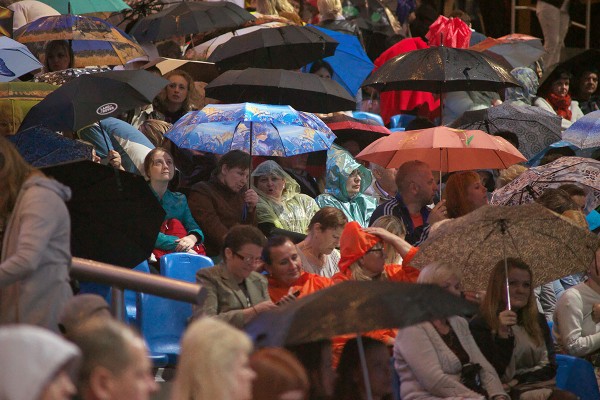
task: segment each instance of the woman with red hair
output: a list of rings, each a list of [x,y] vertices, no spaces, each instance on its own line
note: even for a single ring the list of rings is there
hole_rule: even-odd
[[[480,175],[474,171],[463,171],[451,175],[446,184],[444,195],[446,203],[447,214],[448,218],[457,218],[467,214],[488,203],[487,190],[481,181]]]

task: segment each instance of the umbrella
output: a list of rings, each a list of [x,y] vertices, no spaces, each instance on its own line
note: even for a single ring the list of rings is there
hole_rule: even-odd
[[[527,161],[526,165],[529,167],[538,166],[542,158],[552,149],[569,148],[575,152],[579,150],[576,146],[569,142],[564,140],[560,140],[551,144],[535,155]]]
[[[334,114],[336,115],[321,118],[324,123],[332,130],[337,137],[336,142],[343,142],[350,139],[357,141],[362,149],[371,143],[376,140],[391,134],[390,130],[384,126],[379,124],[373,120],[369,119],[357,119],[344,114]]]
[[[183,2],[169,6],[157,13],[141,19],[130,31],[131,35],[141,42],[153,42],[168,39],[174,36],[182,36],[204,32],[233,30],[250,21],[256,20],[254,16],[244,9],[233,3],[225,1],[215,2]]]
[[[57,131],[69,130],[76,131],[101,119],[117,115],[139,106],[151,103],[155,96],[167,85],[169,81],[143,70],[133,70],[131,71],[112,71],[94,74],[83,75],[63,85],[48,96],[31,110],[23,122],[21,130],[40,124]]]
[[[252,102],[270,104],[289,105],[296,109],[309,112],[328,113],[337,111],[350,110],[356,107],[355,99],[342,87],[336,82],[330,79],[325,79],[316,75],[278,69],[248,68],[244,70],[228,70],[205,87],[206,96],[228,103]]]
[[[180,59],[175,59],[163,57],[160,57],[143,66],[142,69],[147,69],[152,66],[156,66],[160,71],[163,76],[167,73],[174,70],[181,70],[187,72],[192,77],[194,81],[201,82],[210,82],[217,77],[219,73],[214,63],[199,61]]]
[[[242,103],[240,104],[211,104],[196,112],[190,112],[177,121],[164,136],[170,140],[178,147],[220,154],[236,149],[245,151],[255,156],[288,156],[329,149],[336,137],[327,126],[313,114],[296,111],[291,106]]]
[[[313,61],[333,55],[338,43],[327,35],[313,27],[289,25],[284,27],[260,29],[240,36],[236,36],[216,48],[206,61],[216,62],[218,68],[222,70],[237,69],[243,69],[248,67],[267,68],[297,69]]]
[[[507,68],[484,54],[472,50],[439,46],[416,50],[402,54],[388,61],[370,76],[362,85],[372,87],[380,91],[397,90],[414,90],[441,93],[455,91],[499,91],[509,87],[519,86],[518,82],[514,79]]]
[[[510,132],[515,134],[519,141],[519,150],[528,160],[549,145],[561,139],[561,117],[540,108],[526,105],[515,106],[510,103],[504,103],[500,105],[480,110],[468,111],[448,126],[459,129],[476,129],[484,131],[490,134],[495,134],[503,132]]]
[[[35,167],[44,167],[67,162],[86,159],[92,161],[92,153],[93,147],[85,143],[67,138],[48,129],[40,126],[36,126],[22,131],[12,136],[8,136],[8,139],[15,144],[20,153],[27,162]]]
[[[594,111],[584,116],[576,121],[567,129],[562,133],[562,139],[569,142],[581,149],[585,149],[597,147],[600,147],[600,111]]]
[[[39,0],[42,2],[50,6],[62,14],[85,14],[103,12],[118,12],[131,9],[132,8],[122,0],[92,0],[94,1],[86,0]]]
[[[44,168],[43,172],[71,188],[73,197],[66,203],[71,217],[71,251],[74,256],[131,268],[147,259],[153,248],[161,225],[164,220],[165,212],[143,177],[86,160]]]
[[[57,87],[44,83],[22,82],[15,81],[13,82],[6,82],[0,83],[0,109],[4,119],[11,119],[12,128],[10,133],[15,133],[18,129],[22,122],[24,117],[28,113],[31,108],[37,104]]]
[[[334,72],[332,78],[343,86],[351,95],[356,95],[361,85],[364,81],[374,69],[374,65],[364,50],[358,39],[353,35],[345,34],[340,32],[329,30],[315,26],[315,28],[323,32],[335,40],[339,43],[333,55],[324,59],[332,68]],[[309,70],[310,66],[308,66],[305,71]]]
[[[358,154],[355,158],[373,162],[386,168],[393,168],[400,167],[405,161],[418,160],[428,163],[432,170],[446,172],[481,169],[503,169],[515,164],[526,160],[518,150],[504,139],[476,130],[458,130],[445,127],[436,127],[422,130],[395,132],[374,142]]]
[[[43,82],[58,86],[60,86],[70,81],[79,76],[87,74],[91,74],[110,71],[111,69],[107,67],[89,67],[85,68],[70,68],[63,70],[39,74],[34,77],[34,82]]]
[[[491,272],[498,261],[511,257],[521,259],[532,268],[534,277],[532,286],[535,287],[586,269],[593,257],[598,244],[598,238],[587,230],[578,226],[566,219],[538,204],[527,204],[518,206],[496,206],[486,205],[462,217],[451,220],[440,225],[419,248],[419,251],[410,264],[416,267],[423,267],[434,261],[444,261],[461,268],[463,287],[467,290],[485,290]]]
[[[525,67],[529,66],[541,58],[545,52],[541,39],[531,36],[523,34],[510,34],[496,39],[492,38],[487,38],[475,45],[470,47],[470,50],[481,51],[479,52],[488,51],[500,55],[514,68],[519,67]]]
[[[29,50],[26,46],[16,41],[4,36],[0,37],[0,82],[6,82],[14,80],[20,76],[37,69],[42,68],[42,64],[37,59]]]
[[[568,183],[575,184],[585,189],[587,193],[586,209],[591,210],[600,205],[600,161],[588,158],[574,157],[562,157],[550,163],[542,166],[530,168],[505,186],[493,192],[490,204],[505,205],[516,205],[531,202],[548,188],[555,188]]]
[[[75,56],[74,67],[82,67],[90,65],[119,65],[124,64],[128,61],[146,55],[144,51],[131,37],[105,21],[99,18],[74,15],[60,15],[39,18],[18,29],[14,34],[14,39],[22,43],[43,42],[53,40],[69,40]]]
[[[258,347],[293,345],[312,342],[343,334],[372,331],[377,329],[405,327],[429,320],[455,315],[471,314],[476,310],[475,306],[465,300],[451,294],[439,286],[385,281],[347,281],[319,291],[271,311],[262,313],[245,326],[245,330],[254,340]]]

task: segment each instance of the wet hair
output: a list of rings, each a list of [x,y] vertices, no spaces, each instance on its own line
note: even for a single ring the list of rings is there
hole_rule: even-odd
[[[266,245],[266,238],[262,232],[256,227],[249,225],[238,225],[231,228],[225,236],[223,247],[223,257],[225,260],[224,253],[226,248],[228,248],[234,252],[238,252],[244,245],[252,244],[262,248]]]
[[[227,166],[230,169],[235,168],[239,168],[243,170],[249,169],[251,161],[251,156],[247,153],[240,150],[231,150],[220,158],[217,165],[217,173],[220,174],[223,166]]]
[[[6,218],[12,211],[15,205],[19,193],[23,184],[33,172],[41,173],[25,161],[15,146],[4,137],[0,137],[0,179],[2,190],[0,190],[0,220]]]
[[[490,275],[485,296],[480,306],[480,310],[483,317],[492,331],[498,331],[499,325],[498,315],[501,311],[506,309],[506,281],[505,264],[504,260],[499,260],[496,264]],[[532,283],[527,305],[517,312],[518,317],[517,324],[523,326],[525,330],[536,345],[543,345],[544,341],[541,329],[538,322],[538,310],[535,298],[533,284],[533,274],[531,268],[521,260],[516,258],[509,258],[506,260],[509,272],[513,267],[528,272]]]
[[[266,265],[272,265],[271,250],[272,248],[281,246],[288,242],[293,243],[293,242],[289,237],[282,235],[277,235],[268,239],[267,243],[263,248],[262,255],[262,259]]]
[[[579,208],[566,191],[560,189],[552,188],[547,188],[538,198],[534,199],[537,203],[549,209],[550,210],[559,214],[563,214],[565,211],[572,210],[578,210]]]
[[[145,175],[149,178],[149,172],[152,165],[154,155],[158,153],[164,153],[170,156],[171,160],[173,160],[173,157],[167,149],[160,147],[156,147],[149,152],[148,153],[144,159],[143,166]]]
[[[449,218],[457,218],[467,214],[475,209],[474,205],[467,199],[468,195],[467,190],[470,185],[481,180],[481,178],[477,172],[473,171],[465,171],[454,173],[449,177],[444,190],[444,197],[446,201],[447,214]]]
[[[253,353],[250,358],[250,365],[257,375],[253,383],[253,399],[268,400],[279,400],[281,395],[287,392],[294,391],[302,391],[305,399],[309,389],[309,384],[308,377],[304,368],[297,358],[289,351],[282,348],[264,348]]]
[[[316,60],[312,65],[309,71],[309,73],[313,74],[320,70],[322,68],[326,69],[330,74],[333,78],[334,73],[333,69],[329,63],[325,61],[321,60]]]
[[[44,70],[47,72],[54,72],[50,70],[48,59],[48,54],[60,49],[64,50],[68,54],[70,58],[68,68],[73,68],[74,64],[74,55],[73,50],[68,41],[64,40],[52,40],[47,43],[44,48]]]
[[[311,219],[308,228],[309,231],[313,228],[316,223],[320,223],[320,228],[323,232],[328,229],[334,229],[343,228],[347,224],[348,220],[346,215],[342,211],[337,208],[328,206],[322,208],[318,211],[315,214]]]

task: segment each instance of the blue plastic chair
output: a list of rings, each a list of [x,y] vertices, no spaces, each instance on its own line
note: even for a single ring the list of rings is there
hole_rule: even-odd
[[[408,124],[409,123],[417,117],[415,115],[407,114],[398,114],[393,116],[390,119],[390,128],[405,128]]]
[[[353,111],[353,117],[359,119],[370,119],[375,121],[382,125],[384,125],[382,118],[380,115],[368,112],[358,111]]]
[[[392,132],[405,131],[405,128],[401,127],[396,127],[394,128],[390,128],[391,133]]]
[[[556,359],[558,366],[556,378],[556,387],[574,393],[580,400],[600,400],[600,392],[593,366],[590,362],[580,358],[568,355],[561,354],[557,354]]]
[[[125,290],[124,294],[124,298],[127,320],[128,323],[135,326],[139,328],[139,322],[137,318],[137,298],[139,295],[139,293],[131,290]],[[134,268],[132,269],[135,271],[149,274],[150,272],[149,266],[147,261],[144,261]]]
[[[214,265],[213,261],[208,257],[201,255],[186,253],[169,253],[160,258],[160,267],[161,275],[174,279],[177,279],[189,282],[195,282],[195,277],[196,273],[199,269],[209,267]]]

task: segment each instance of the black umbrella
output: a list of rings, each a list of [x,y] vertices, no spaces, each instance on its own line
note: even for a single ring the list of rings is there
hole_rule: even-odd
[[[231,70],[225,72],[211,82],[205,89],[207,96],[227,103],[234,103],[251,102],[282,105],[289,105],[298,110],[314,113],[328,113],[339,111],[355,109],[356,105],[355,99],[340,85],[331,79],[325,79],[316,75],[278,69],[271,70],[267,69],[249,68],[244,70]]]
[[[261,29],[242,35],[233,37],[216,48],[206,61],[215,62],[220,70],[238,69],[244,69],[248,67],[267,68],[297,69],[314,61],[333,55],[337,46],[338,42],[316,28],[308,26],[297,26],[291,25],[282,27]]]
[[[577,78],[584,72],[587,70],[600,70],[600,49],[588,49],[574,56],[559,64],[551,70],[545,72],[537,92],[540,96],[545,95],[549,92],[552,81],[556,80],[557,76],[560,72],[565,70],[571,72]],[[576,83],[572,79],[570,83],[572,92],[577,90]]]
[[[402,54],[388,61],[370,76],[362,85],[372,87],[380,91],[401,90],[413,90],[440,93],[455,91],[497,91],[520,85],[512,76],[509,69],[495,61],[483,53],[471,50],[439,46],[435,46],[425,49],[421,49]]]
[[[125,267],[132,268],[148,258],[152,251],[161,225],[165,216],[165,212],[143,177],[89,161],[81,161],[44,168],[43,172],[71,188],[73,197],[66,203],[71,217],[71,249],[73,256],[95,260]]]
[[[8,136],[8,139],[13,142],[25,160],[34,167],[44,167],[71,161],[82,160],[92,160],[92,153],[93,147],[85,143],[67,138],[41,126],[36,126],[17,133],[16,135]]]
[[[293,345],[312,342],[343,334],[367,332],[378,329],[407,327],[421,322],[454,315],[470,314],[476,312],[476,306],[450,293],[438,286],[432,285],[379,281],[347,281],[312,294],[275,310],[260,314],[245,327],[245,331],[251,336],[258,347]]]
[[[173,36],[180,36],[208,32],[224,32],[235,29],[250,21],[256,20],[254,16],[244,9],[233,3],[225,1],[211,2],[188,2],[184,1],[167,7],[158,13],[150,15],[140,20],[129,33],[141,42],[152,42],[169,39]]]
[[[56,131],[63,131],[67,130],[76,131],[99,120],[120,114],[139,106],[151,103],[156,96],[170,81],[143,70],[132,71],[113,71],[84,75],[78,77],[58,88],[30,110],[21,125],[20,131],[33,126],[42,125]]]
[[[553,143],[561,140],[561,117],[538,107],[523,105],[515,106],[508,102],[501,105],[480,110],[468,111],[451,123],[450,127],[459,129],[480,130],[493,134],[508,132],[515,134],[519,141],[519,150],[525,157],[529,159]]]

